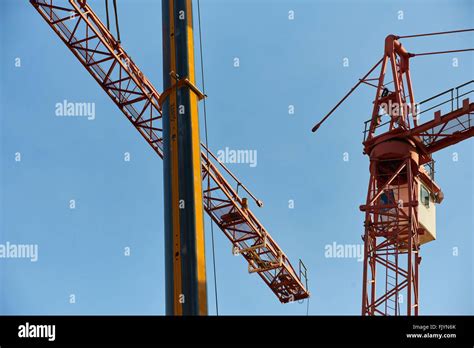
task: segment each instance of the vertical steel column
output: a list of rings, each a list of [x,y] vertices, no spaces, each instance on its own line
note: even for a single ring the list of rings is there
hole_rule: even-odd
[[[198,97],[188,84],[178,84],[178,80],[187,78],[191,83],[195,83],[192,0],[162,0],[163,50],[163,76],[164,90],[169,92],[163,103],[164,173],[165,245],[166,289],[166,315],[207,315],[206,271],[204,241],[203,207],[199,127],[198,118]]]
[[[413,154],[409,153],[405,159],[383,160],[371,159],[371,172],[366,205],[360,206],[365,213],[364,259],[362,299],[362,315],[418,315],[418,268],[420,261],[419,253],[420,249],[417,206],[419,201],[417,180],[418,162],[412,159]],[[406,313],[403,309],[399,295],[406,299]],[[401,193],[406,191],[406,197]],[[393,171],[397,164],[398,169]],[[381,200],[384,194],[385,198]]]

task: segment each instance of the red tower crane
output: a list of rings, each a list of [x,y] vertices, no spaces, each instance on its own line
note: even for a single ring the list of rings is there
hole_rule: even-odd
[[[85,0],[29,0],[46,22],[121,111],[160,158],[164,158],[163,145],[162,107],[171,89],[160,94],[134,62],[108,28],[99,18]],[[298,273],[293,267],[288,258],[250,209],[247,197],[240,196],[243,192],[260,208],[263,204],[247,188],[202,142],[200,151],[203,206],[206,212],[232,243],[232,251],[243,256],[247,262],[249,273],[257,273],[282,303],[286,303],[309,298],[304,265],[300,261]],[[190,90],[201,100],[204,96],[188,78],[176,76],[171,77],[176,80],[172,87],[176,89],[183,88]]]
[[[433,35],[442,35],[473,31],[474,29],[405,36],[388,35],[385,41],[384,55],[378,62],[313,129],[314,133],[321,125],[344,101],[362,83],[376,87],[376,92],[371,119],[365,123],[363,150],[370,159],[370,176],[366,203],[359,208],[365,213],[364,228],[364,258],[362,292],[362,315],[419,315],[419,285],[420,245],[436,239],[435,208],[434,204],[442,201],[443,193],[434,180],[433,162],[432,155],[437,151],[474,136],[474,103],[470,102],[468,95],[474,91],[474,80],[470,81],[416,104],[410,74],[410,59],[417,56],[473,51],[473,48],[446,51],[419,53],[410,53],[403,46],[400,39]],[[381,65],[378,78],[369,77]],[[426,122],[419,124],[421,114]]]

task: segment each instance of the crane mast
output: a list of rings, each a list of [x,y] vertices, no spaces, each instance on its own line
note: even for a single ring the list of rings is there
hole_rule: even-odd
[[[167,153],[170,147],[164,146],[163,128],[174,126],[169,120],[163,120],[163,110],[172,107],[173,95],[189,96],[191,101],[189,110],[195,109],[197,118],[196,101],[204,97],[194,84],[194,80],[188,71],[184,71],[179,67],[173,67],[170,60],[165,56],[164,74],[170,77],[165,79],[165,91],[160,94],[133,61],[117,40],[85,1],[77,0],[29,0],[47,23],[101,87],[152,148],[159,157],[169,161],[168,170],[173,160]],[[231,242],[233,254],[242,255],[247,262],[249,273],[257,273],[282,303],[286,303],[304,299],[309,296],[304,272],[301,267],[297,272],[286,255],[256,217],[249,206],[249,197],[259,208],[263,204],[248,189],[204,144],[200,143],[196,146],[195,135],[192,150],[193,156],[191,160],[196,165],[200,162],[200,184],[195,183],[198,176],[195,171],[191,176],[196,189],[202,186],[202,205],[205,211]],[[204,307],[195,302],[191,308],[174,308],[175,298],[169,303],[167,312],[176,314],[205,313]],[[198,279],[189,288],[196,289],[196,283],[202,299],[205,295],[202,285],[204,280],[202,269]],[[194,207],[194,220],[198,215],[199,207]],[[180,290],[173,285],[173,294],[177,294]],[[172,55],[165,47],[164,54]],[[197,192],[194,202],[200,200]],[[172,43],[168,40],[164,39],[165,45]],[[165,182],[165,186],[170,190],[169,182]],[[242,193],[248,196],[243,198]]]
[[[193,24],[191,0],[170,0],[162,2],[163,52],[163,87],[166,92],[161,95],[163,131],[163,150],[165,230],[165,245],[166,311],[167,315],[207,315],[207,294],[205,248],[201,170],[199,121],[198,112],[198,101],[205,96],[195,87]]]

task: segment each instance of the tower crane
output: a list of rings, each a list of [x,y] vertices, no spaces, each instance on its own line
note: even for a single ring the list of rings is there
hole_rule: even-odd
[[[188,226],[202,222],[199,217],[199,206],[203,208],[232,244],[233,253],[242,255],[247,262],[249,273],[257,273],[282,303],[302,300],[309,297],[305,268],[301,261],[297,272],[286,255],[251,210],[248,201],[249,197],[259,208],[264,204],[198,139],[192,153],[197,153],[196,157],[188,157],[190,162],[174,162],[173,150],[166,146],[166,129],[170,135],[171,144],[177,134],[173,118],[177,97],[188,96],[193,114],[197,121],[196,101],[206,97],[194,84],[194,63],[191,0],[163,0],[164,77],[165,91],[160,94],[123,48],[121,43],[103,23],[85,0],[29,0],[35,9],[116,105],[158,156],[165,161],[165,185],[165,195],[175,195],[175,181],[180,180],[183,172],[172,172],[173,168],[183,169],[182,165],[197,164],[198,174],[183,183],[188,195],[194,195],[196,207],[193,221],[188,221],[186,217],[170,221],[172,227],[165,246],[167,265],[167,314],[207,314],[204,261],[203,236],[183,236],[183,230],[174,230],[174,223]],[[184,257],[183,240],[198,244],[198,260]],[[179,303],[176,298],[180,290],[185,292],[187,285],[190,294],[199,297],[199,303]],[[196,125],[182,131],[194,132],[194,142],[199,136]],[[187,12],[187,22],[179,22],[183,9]],[[202,188],[202,192],[192,191],[189,187]],[[184,63],[177,67],[172,66],[181,59]],[[171,178],[166,173],[181,173]],[[180,149],[180,158],[187,158]],[[177,241],[181,237],[181,246]]]
[[[436,239],[435,204],[441,203],[444,194],[434,180],[433,153],[472,137],[474,133],[474,104],[468,98],[474,90],[474,79],[434,96],[417,104],[415,100],[410,73],[411,58],[422,56],[474,51],[472,48],[420,53],[410,53],[402,44],[401,40],[416,37],[459,34],[474,31],[474,28],[442,32],[403,36],[390,35],[386,37],[383,56],[332,109],[311,131],[316,131],[329,117],[360,85],[365,84],[375,87],[376,91],[371,117],[365,124],[363,151],[370,159],[370,176],[366,201],[359,209],[365,213],[363,241],[364,249],[362,292],[362,315],[419,315],[419,266],[421,261],[420,246]],[[372,74],[380,65],[379,76],[371,78]],[[420,123],[422,114],[426,122]],[[406,307],[402,300],[405,294]]]

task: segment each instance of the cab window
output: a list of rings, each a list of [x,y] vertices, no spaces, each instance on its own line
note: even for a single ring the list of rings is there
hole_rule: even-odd
[[[421,202],[425,207],[429,208],[430,200],[430,195],[428,190],[422,185],[421,184],[421,188],[420,195]]]

